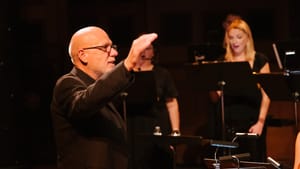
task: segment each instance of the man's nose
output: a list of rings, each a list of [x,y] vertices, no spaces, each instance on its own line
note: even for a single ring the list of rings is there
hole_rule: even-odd
[[[110,53],[110,57],[111,56],[115,57],[118,56],[118,52],[117,49],[112,48]]]

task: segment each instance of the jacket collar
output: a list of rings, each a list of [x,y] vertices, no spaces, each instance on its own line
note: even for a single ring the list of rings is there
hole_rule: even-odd
[[[87,84],[85,85],[89,85],[95,82],[96,81],[87,74],[80,69],[76,67],[73,67],[73,68],[70,73],[76,76],[77,76]]]

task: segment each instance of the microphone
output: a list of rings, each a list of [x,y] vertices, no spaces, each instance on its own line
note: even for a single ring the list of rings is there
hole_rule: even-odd
[[[247,160],[251,157],[250,153],[241,153],[243,154],[238,154],[223,156],[219,157],[219,160],[223,161],[227,160],[236,159],[247,159]]]
[[[236,136],[241,137],[256,137],[260,136],[256,133],[240,133],[239,132],[235,133]]]
[[[128,95],[128,93],[127,92],[123,92],[119,95],[123,98],[121,99],[125,99]]]
[[[279,169],[281,166],[282,165],[273,159],[274,158],[268,157],[267,160],[269,162],[276,168]]]
[[[259,136],[257,133],[244,133],[239,132],[235,133],[235,136],[232,140],[232,142],[236,142],[234,141],[238,138],[255,138]]]

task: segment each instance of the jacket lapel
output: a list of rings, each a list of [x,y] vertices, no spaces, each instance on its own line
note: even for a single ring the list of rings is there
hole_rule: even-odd
[[[108,104],[108,106],[112,111],[114,115],[117,119],[119,123],[118,125],[120,125],[123,130],[126,131],[126,122],[124,122],[124,120],[119,113],[115,107],[110,101]]]

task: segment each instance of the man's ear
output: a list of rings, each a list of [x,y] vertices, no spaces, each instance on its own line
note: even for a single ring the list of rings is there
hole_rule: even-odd
[[[79,50],[78,54],[78,58],[79,60],[82,64],[86,65],[88,61],[87,58],[88,57],[83,50]]]

